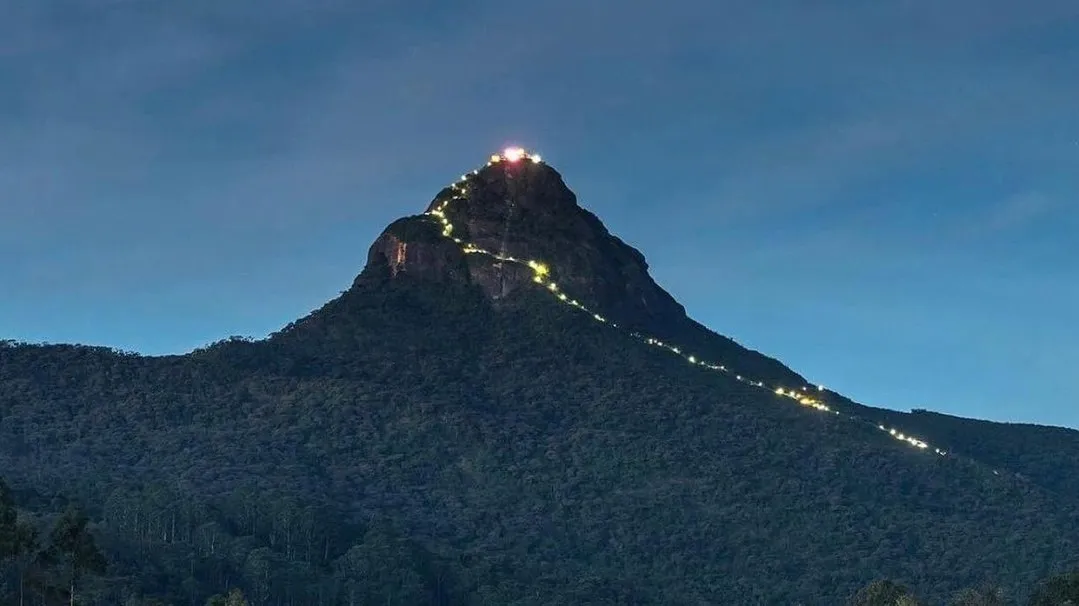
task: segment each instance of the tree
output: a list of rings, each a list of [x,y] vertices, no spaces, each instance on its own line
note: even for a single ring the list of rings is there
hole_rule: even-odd
[[[50,534],[48,545],[39,557],[39,563],[43,568],[52,570],[63,583],[68,595],[69,605],[74,606],[76,597],[76,591],[82,578],[88,574],[103,574],[106,567],[106,561],[98,549],[94,539],[87,529],[88,520],[85,514],[70,506],[55,524]]]
[[[249,606],[248,603],[240,589],[234,588],[230,590],[226,596],[218,595],[213,596],[207,601],[206,606]]]
[[[420,603],[426,598],[426,592],[422,576],[417,569],[419,563],[404,542],[386,528],[379,527],[366,532],[363,543],[352,547],[335,562],[335,577],[342,591],[344,602],[350,606],[368,603],[391,605]]]
[[[1079,572],[1072,572],[1049,578],[1036,590],[1031,599],[1030,606],[1074,606],[1079,605]]]
[[[0,478],[0,564],[17,555],[16,540],[18,521],[18,515],[8,486]]]
[[[36,548],[37,538],[37,532],[31,525],[19,519],[15,505],[8,486],[0,479],[0,565],[13,561],[17,570],[18,582],[18,604],[24,604],[24,586],[25,574]]]
[[[914,595],[904,586],[888,580],[876,580],[857,592],[848,602],[848,606],[919,606],[920,603]]]
[[[950,602],[950,606],[1006,606],[1004,591],[1000,588],[995,586],[987,585],[976,588],[968,588],[958,593]]]
[[[38,531],[26,521],[19,521],[16,526],[15,535],[15,563],[18,575],[19,595],[19,606],[24,605],[26,579],[27,573],[33,563],[38,547]]]

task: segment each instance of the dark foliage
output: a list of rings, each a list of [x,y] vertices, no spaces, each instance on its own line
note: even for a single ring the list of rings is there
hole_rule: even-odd
[[[98,601],[96,584],[85,582],[105,572],[106,563],[87,527],[88,520],[82,512],[70,506],[51,524],[52,528],[45,542],[39,544],[37,527],[41,521],[21,519],[6,483],[0,480],[0,583],[0,597],[7,603],[30,604],[84,604]]]
[[[1031,601],[1031,606],[1074,606],[1079,603],[1079,573],[1071,573],[1057,576],[1049,579],[1038,587]]]
[[[996,475],[976,458],[945,459],[904,446],[875,430],[795,405],[641,344],[542,297],[522,296],[494,307],[472,289],[419,284],[400,278],[386,284],[364,283],[264,342],[232,339],[182,357],[151,358],[81,346],[0,345],[0,469],[16,489],[25,516],[58,548],[27,564],[60,566],[49,582],[87,579],[84,604],[407,604],[839,604],[875,578],[892,578],[934,603],[943,603],[963,588],[991,579],[1016,596],[1031,590],[1038,580],[1075,564],[1079,528],[1069,484],[1029,451],[1004,446],[992,465],[1025,472]],[[12,516],[0,507],[0,553],[10,553]],[[961,420],[971,431],[946,430],[975,448],[982,425]],[[110,564],[83,557],[89,531]],[[995,440],[1027,439],[993,427],[985,430]],[[1074,456],[1074,432],[1052,446]],[[90,521],[66,510],[69,498],[83,504]],[[700,333],[701,348],[719,341]]]
[[[887,580],[877,580],[860,590],[848,601],[848,606],[919,606],[919,602],[909,589],[900,584]]]

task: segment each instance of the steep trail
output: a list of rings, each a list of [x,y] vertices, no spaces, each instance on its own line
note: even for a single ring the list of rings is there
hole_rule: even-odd
[[[442,226],[442,236],[450,239],[460,246],[464,254],[475,254],[487,256],[501,263],[511,263],[528,267],[532,272],[534,282],[557,300],[586,314],[595,321],[621,331],[626,335],[646,345],[658,348],[679,356],[688,363],[710,371],[724,373],[743,383],[823,413],[833,414],[884,433],[919,450],[930,451],[942,457],[950,456],[947,451],[931,446],[926,442],[893,427],[888,427],[852,414],[847,414],[834,409],[814,394],[824,391],[824,386],[797,386],[770,385],[735,372],[725,365],[705,360],[683,351],[681,347],[635,331],[628,331],[566,294],[551,277],[550,267],[544,262],[534,259],[522,259],[506,254],[505,243],[501,252],[493,252],[479,247],[454,236],[454,227],[445,213],[446,208],[454,202],[468,199],[467,185],[469,174],[449,186],[455,194],[425,214],[438,220]],[[492,155],[486,167],[501,163],[533,162],[542,163],[540,155],[530,154],[519,148],[509,148],[501,154]],[[477,176],[478,169],[470,173]]]

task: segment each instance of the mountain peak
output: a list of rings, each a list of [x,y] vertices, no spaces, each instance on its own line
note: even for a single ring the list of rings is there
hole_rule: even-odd
[[[643,254],[613,236],[596,216],[581,207],[559,173],[537,155],[518,148],[510,148],[491,156],[488,162],[445,188],[432,200],[422,215],[404,218],[391,224],[370,248],[367,273],[394,278],[402,273],[428,280],[459,280],[477,285],[495,302],[539,284],[565,301],[627,325],[642,328],[685,319],[685,309],[651,279]]]
[[[880,430],[919,449],[931,448],[926,442],[855,413],[849,401],[827,402],[838,396],[808,381],[780,362],[719,335],[690,319],[681,305],[651,279],[643,254],[611,234],[596,216],[581,207],[559,173],[536,155],[519,148],[509,148],[440,191],[422,214],[393,221],[370,248],[367,266],[357,279],[357,284],[406,276],[432,282],[452,281],[478,287],[495,303],[530,289],[542,292],[652,346],[670,351],[692,364],[727,374],[736,380],[830,414],[840,415]],[[934,448],[936,455],[947,456],[945,451]]]

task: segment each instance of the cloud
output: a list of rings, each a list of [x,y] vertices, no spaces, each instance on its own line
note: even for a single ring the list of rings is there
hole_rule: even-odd
[[[984,216],[973,221],[973,231],[982,236],[995,236],[1007,232],[1047,223],[1060,211],[1066,210],[1061,200],[1038,191],[1026,191],[1009,197],[988,209]]]
[[[867,187],[901,175],[913,182],[958,158],[980,157],[990,167],[1020,156],[1052,169],[1066,133],[1079,133],[1072,109],[1079,85],[1063,75],[1074,52],[1000,54],[999,49],[1042,41],[1079,13],[1072,1],[1043,0],[1023,5],[1004,1],[827,3],[812,6],[791,1],[702,3],[626,1],[614,11],[600,1],[415,3],[312,1],[13,0],[11,16],[0,25],[4,51],[22,61],[11,87],[20,101],[0,126],[10,151],[0,159],[0,180],[15,197],[56,213],[105,203],[78,193],[101,191],[114,196],[165,190],[157,204],[179,197],[189,218],[242,216],[245,204],[263,211],[247,220],[285,222],[292,201],[303,199],[303,218],[332,217],[344,191],[379,192],[434,174],[454,174],[461,162],[513,137],[558,148],[568,163],[585,162],[599,192],[604,181],[626,181],[626,166],[664,165],[672,196],[685,197],[685,220],[722,219],[729,227],[787,215],[833,214],[852,225],[864,220]],[[352,204],[372,206],[383,201],[358,194]],[[387,217],[406,209],[405,192]]]

